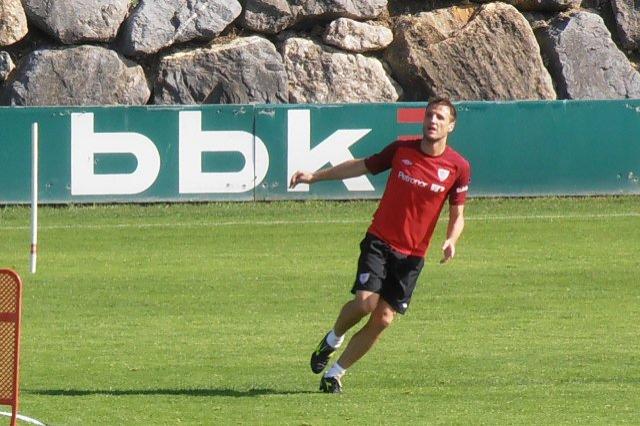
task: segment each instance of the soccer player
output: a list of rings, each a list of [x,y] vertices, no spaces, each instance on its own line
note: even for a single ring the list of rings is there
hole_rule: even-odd
[[[448,99],[438,98],[429,102],[425,111],[422,137],[411,140],[395,141],[378,153],[367,158],[349,160],[337,165],[311,173],[298,170],[290,179],[290,188],[302,183],[312,184],[324,180],[339,180],[358,176],[368,173],[376,174],[391,169],[385,190],[371,224],[361,243],[356,278],[351,291],[355,296],[343,306],[333,327],[321,341],[311,356],[310,367],[317,374],[323,371],[333,353],[341,346],[346,332],[363,318],[369,316],[365,325],[352,336],[340,358],[321,378],[320,390],[329,393],[340,393],[342,389],[341,378],[349,368],[370,350],[382,333],[391,323],[397,313],[404,314],[407,309],[419,275],[423,266],[425,254],[444,203],[449,200],[449,218],[441,263],[454,258],[456,243],[464,228],[463,210],[470,178],[470,167],[468,161],[446,144],[448,136],[455,126],[457,114],[455,107]]]

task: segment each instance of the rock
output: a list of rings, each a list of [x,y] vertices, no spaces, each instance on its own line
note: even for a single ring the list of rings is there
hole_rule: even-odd
[[[425,100],[434,95],[420,74],[420,62],[428,58],[430,46],[445,40],[455,32],[463,28],[477,10],[477,6],[467,6],[459,7],[455,6],[448,8],[438,9],[432,12],[422,13],[415,16],[402,16],[396,22],[394,29],[394,41],[385,52],[385,58],[393,69],[394,75],[405,88],[412,88],[404,92],[409,99],[420,100]]]
[[[388,46],[393,40],[393,34],[391,30],[384,26],[360,22],[346,18],[340,18],[330,23],[323,37],[325,43],[348,51],[361,53],[369,51],[381,50]]]
[[[20,0],[2,0],[0,3],[0,46],[5,46],[10,45],[20,40],[28,33],[27,20],[23,7]]]
[[[439,12],[445,19],[428,13],[399,20],[394,30],[394,42],[387,48],[385,56],[404,88],[411,88],[410,97],[415,100],[425,100],[435,95],[449,97],[455,100],[506,100],[529,99],[556,99],[551,77],[544,66],[536,39],[526,19],[512,6],[502,3],[491,3],[480,7],[474,15],[468,8],[454,8]]]
[[[627,50],[638,50],[640,46],[640,13],[636,7],[635,1],[631,0],[611,0],[611,4],[614,14],[617,30],[622,47]]]
[[[140,3],[123,25],[123,32],[120,42],[120,51],[129,57],[144,54],[151,54],[176,43],[186,42],[192,40],[211,40],[219,34],[240,15],[242,8],[238,0],[140,0]]]
[[[23,0],[25,10],[29,18],[36,26],[65,44],[78,44],[86,42],[109,42],[115,38],[119,28],[128,13],[130,0]]]
[[[284,42],[281,49],[289,80],[289,102],[294,103],[333,103],[356,102],[396,102],[401,95],[402,89],[391,79],[378,59],[367,57],[360,54],[349,54],[307,39],[291,37]]]
[[[630,62],[614,43],[608,30],[601,17],[596,14],[587,12],[577,12],[567,16],[561,16],[551,21],[547,27],[540,28],[536,33],[545,58],[556,83],[558,94],[562,99],[605,99],[636,98],[640,97],[640,75],[632,66]]]
[[[258,36],[235,39],[227,44],[215,45],[205,48],[171,54],[163,57],[160,61],[158,72],[154,86],[155,104],[247,103],[287,103],[287,78],[282,58],[270,41]]]
[[[590,11],[600,14],[600,12],[606,10],[612,13],[611,6],[612,0],[583,0],[580,4],[580,9],[584,10],[591,9]],[[605,21],[606,21],[605,17],[601,15]]]
[[[417,18],[409,16],[399,18],[395,26],[396,31],[402,38],[402,45],[422,44],[427,45],[434,44],[445,40],[453,35],[457,31],[463,28],[477,11],[478,7],[471,5],[465,6],[456,6],[418,14]]]
[[[276,34],[292,25],[295,21],[295,17],[287,1],[285,0],[247,0],[243,17],[243,26],[254,31],[267,34]]]
[[[243,26],[251,30],[267,34],[276,34],[300,22],[310,22],[334,19],[342,17],[360,20],[374,19],[387,10],[387,0],[246,0],[245,11],[243,18]]]
[[[293,14],[295,15],[297,21],[307,20],[328,19],[333,19],[343,17],[359,20],[363,20],[374,19],[387,9],[387,0],[293,0],[289,0]]]
[[[553,19],[557,15],[552,14],[537,12],[523,12],[522,14],[528,22],[534,32],[534,35],[537,29],[548,25],[548,22]]]
[[[77,46],[54,50],[50,49],[36,50],[24,58],[14,72],[12,80],[7,81],[2,98],[2,104],[31,106],[42,105],[145,105],[150,97],[150,91],[146,81],[142,67],[118,55],[115,51],[95,46]]]
[[[15,67],[13,62],[8,52],[1,51],[0,54],[0,83],[6,80],[11,72]]]
[[[504,2],[516,7],[518,10],[525,11],[552,12],[564,11],[570,9],[580,7],[582,0],[504,0]],[[472,0],[481,3],[488,3],[495,0]]]

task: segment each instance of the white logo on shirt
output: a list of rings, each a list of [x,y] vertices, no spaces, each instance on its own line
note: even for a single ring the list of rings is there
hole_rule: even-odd
[[[413,165],[413,162],[410,160],[406,159],[402,159],[401,161],[404,165],[409,166]]]
[[[433,183],[430,187],[431,191],[434,192],[438,193],[440,192],[444,192],[446,188],[444,186]]]
[[[432,192],[439,193],[443,192],[446,190],[445,186],[434,183],[430,184],[417,178],[411,176],[406,174],[399,170],[398,174],[398,178],[405,182],[415,185],[422,188],[429,188]]]
[[[439,178],[441,182],[446,180],[449,176],[450,175],[450,171],[446,169],[440,168],[439,168],[437,172]]]
[[[460,187],[456,189],[456,193],[460,193],[464,192],[468,190],[468,185],[462,187]]]
[[[427,187],[428,185],[427,183],[419,179],[413,177],[404,173],[401,171],[399,171],[398,176],[398,178],[408,183],[419,186],[420,187]]]
[[[363,273],[359,275],[359,280],[361,284],[365,284],[369,279],[370,275],[370,273]]]

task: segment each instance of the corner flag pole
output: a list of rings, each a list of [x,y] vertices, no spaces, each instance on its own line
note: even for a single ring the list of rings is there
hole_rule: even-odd
[[[31,226],[30,267],[30,271],[32,274],[36,274],[37,252],[38,210],[38,130],[38,123],[34,122],[31,129],[32,147],[32,189],[31,212]]]

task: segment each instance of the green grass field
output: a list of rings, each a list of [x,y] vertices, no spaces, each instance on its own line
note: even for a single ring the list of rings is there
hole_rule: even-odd
[[[66,207],[41,209],[38,274],[28,274],[29,210],[23,207],[0,208],[0,265],[15,268],[24,278],[21,379],[21,413],[53,425],[296,424],[640,424],[640,197],[552,199],[472,199],[467,206],[467,226],[452,264],[438,264],[445,223],[441,221],[409,312],[395,322],[375,348],[346,374],[343,395],[327,395],[317,392],[319,377],[309,372],[308,356],[349,296],[360,242],[376,202],[332,202]]]

